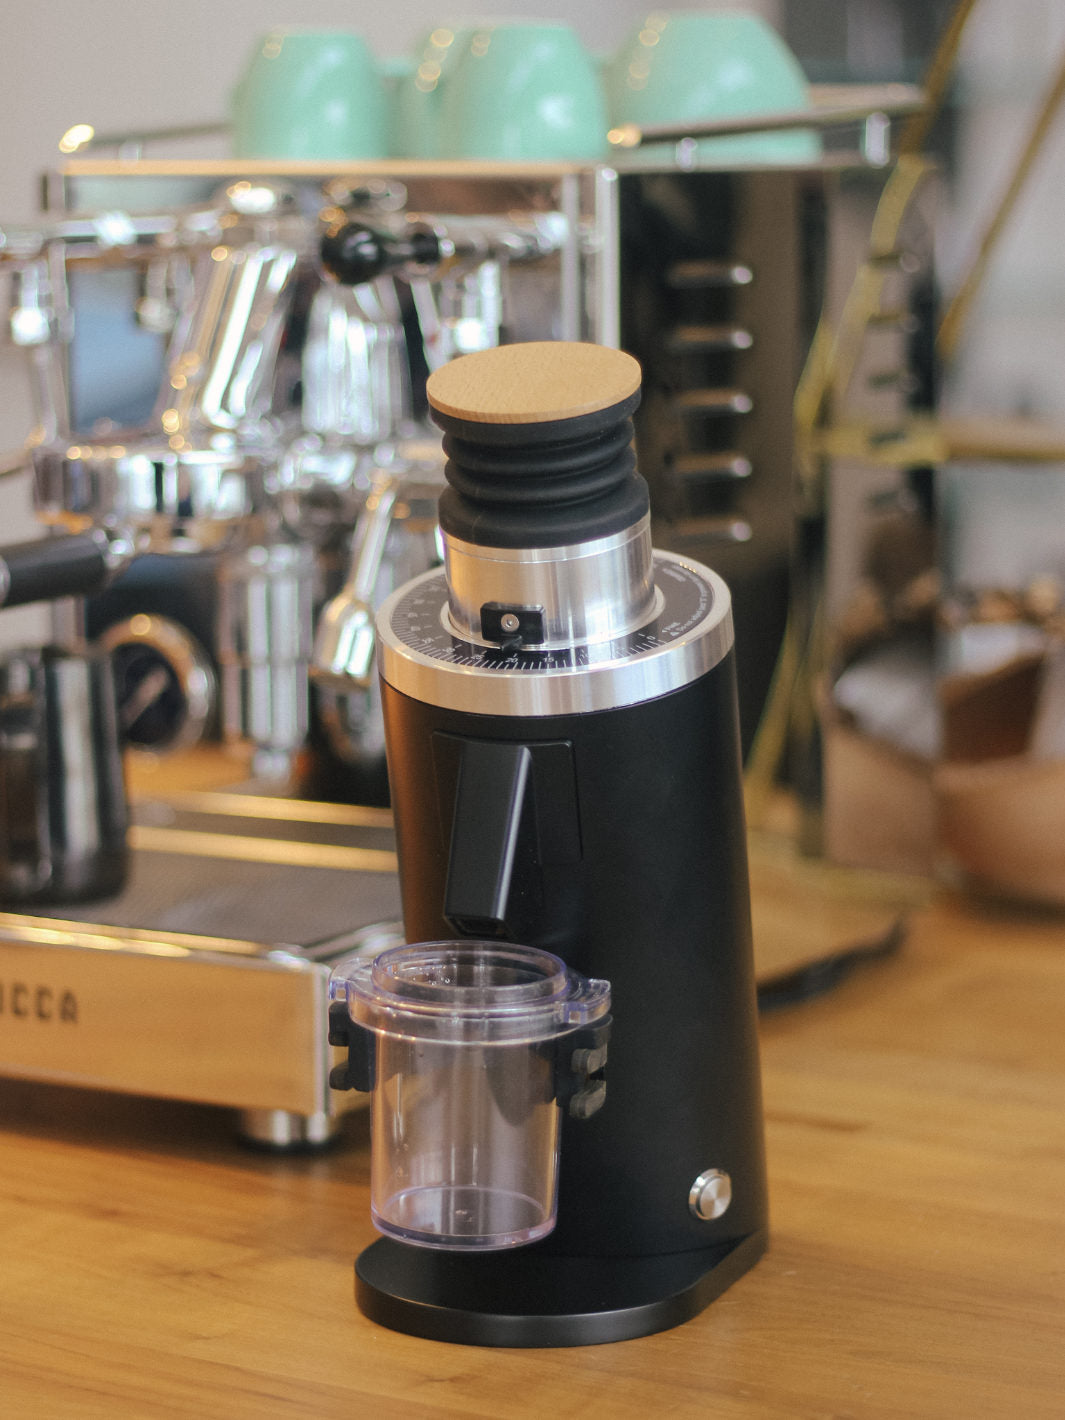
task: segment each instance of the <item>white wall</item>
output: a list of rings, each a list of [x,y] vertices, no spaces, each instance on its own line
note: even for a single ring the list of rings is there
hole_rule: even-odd
[[[952,401],[959,410],[986,413],[1030,413],[1065,422],[1065,107],[1063,103],[1008,224],[996,246],[979,295],[972,308],[952,378]],[[938,260],[947,290],[954,288],[966,269],[1008,183],[1054,75],[1065,57],[1065,4],[1060,0],[982,0],[966,30],[958,63],[960,113],[957,178],[950,211],[944,215]]]

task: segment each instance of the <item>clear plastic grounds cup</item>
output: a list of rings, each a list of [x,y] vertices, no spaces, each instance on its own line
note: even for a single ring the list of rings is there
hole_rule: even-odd
[[[582,977],[548,952],[505,943],[462,940],[393,947],[369,962],[349,959],[335,970],[330,984],[335,1041],[337,1011],[343,1012],[350,1057],[355,1088],[371,1088],[371,1214],[380,1232],[413,1244],[470,1251],[507,1248],[530,1243],[548,1234],[555,1225],[561,1113],[587,1117],[602,1103],[610,990],[608,982]]]

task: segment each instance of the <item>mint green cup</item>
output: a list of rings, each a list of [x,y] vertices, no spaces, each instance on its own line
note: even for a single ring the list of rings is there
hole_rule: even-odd
[[[607,148],[607,112],[598,67],[572,28],[562,23],[502,22],[477,27],[469,33],[446,83],[440,109],[440,152],[442,157],[505,161],[581,161],[602,158]]]
[[[406,156],[400,139],[401,127],[401,103],[403,94],[411,83],[414,70],[414,61],[404,56],[381,58],[376,65],[384,94],[385,108],[385,154],[391,157]]]
[[[461,23],[442,23],[434,27],[413,50],[406,73],[396,86],[393,99],[389,147],[392,156],[434,160],[441,155],[441,113],[444,91],[476,25],[475,20]]]
[[[777,32],[759,16],[748,12],[665,11],[652,13],[637,27],[607,66],[605,84],[612,127],[630,123],[640,127],[696,120],[730,119],[810,108],[809,84],[797,60]],[[809,129],[699,140],[698,158],[726,163],[800,163],[817,161],[822,151],[819,135]],[[673,154],[674,144],[653,144],[637,149],[640,155],[658,157]]]
[[[268,32],[257,46],[231,97],[233,155],[243,158],[295,160],[377,158],[386,154],[386,108],[384,88],[370,48],[359,34],[349,30],[280,28]]]

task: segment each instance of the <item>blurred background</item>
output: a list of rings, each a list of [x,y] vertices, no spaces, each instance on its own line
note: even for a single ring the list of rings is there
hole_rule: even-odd
[[[265,10],[258,0],[187,0],[175,10],[131,0],[96,0],[92,6],[38,0],[0,50],[0,77],[5,141],[0,146],[0,224],[30,220],[38,212],[41,175],[58,165],[57,140],[73,123],[89,123],[103,133],[204,124],[225,119],[233,86],[259,37],[274,23],[359,29],[380,59],[409,55],[434,26],[463,20],[433,0],[413,0],[394,8],[332,0],[297,0]],[[936,408],[945,416],[1009,421],[1019,416],[1065,427],[1065,144],[1065,117],[1054,116],[1025,177],[948,361],[937,372]],[[940,115],[925,147],[940,164],[932,236],[938,302],[945,306],[969,269],[1065,57],[1065,9],[1060,0],[977,0],[969,16]],[[1000,456],[985,466],[976,458],[941,471],[936,491],[948,543],[935,554],[948,578],[994,589],[1050,573],[1065,589],[1065,467],[1051,459],[1016,470]],[[956,8],[950,0],[764,0],[688,8],[754,10],[783,34],[813,84],[921,82],[938,41]],[[827,578],[829,617],[845,617],[868,552],[859,512],[875,504],[882,481],[885,508],[898,493],[896,470],[851,475],[844,466],[831,491],[835,531]],[[570,0],[565,16],[594,55],[610,56],[648,12],[646,5],[615,0]],[[20,445],[32,426],[22,355],[6,345],[0,347],[0,450]],[[0,484],[0,537],[5,543],[36,534],[28,477],[17,475]],[[903,706],[900,723],[864,727],[931,761],[943,751],[941,724],[921,721]],[[39,639],[45,612],[30,608],[6,612],[0,627],[1,643]],[[552,18],[551,11],[524,0],[492,0],[496,17]],[[868,676],[845,707],[858,721],[882,683]]]

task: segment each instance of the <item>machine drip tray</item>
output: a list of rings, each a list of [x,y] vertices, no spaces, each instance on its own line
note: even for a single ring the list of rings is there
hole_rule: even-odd
[[[327,1044],[327,983],[332,964],[352,951],[376,952],[401,940],[399,891],[390,815],[384,810],[267,797],[252,792],[186,792],[135,804],[130,834],[131,870],[123,892],[105,901],[0,913],[0,1074],[229,1106],[240,1112],[240,1130],[256,1142],[277,1146],[324,1143],[335,1130],[338,1110],[357,1107],[366,1097],[330,1091],[327,1079],[336,1054]]]

